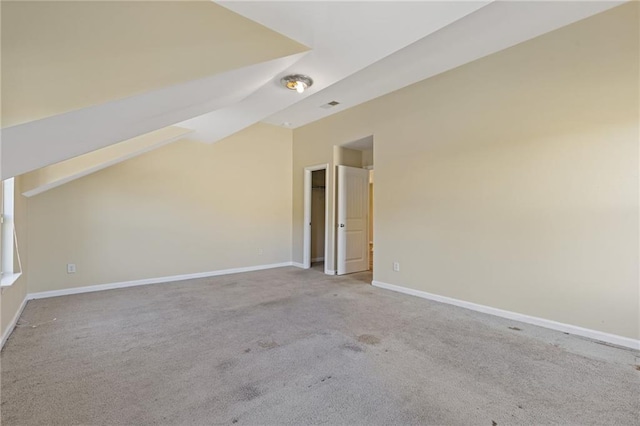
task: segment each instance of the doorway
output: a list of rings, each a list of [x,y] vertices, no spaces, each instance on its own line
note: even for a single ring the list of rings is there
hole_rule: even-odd
[[[305,167],[304,184],[304,233],[303,266],[306,269],[312,268],[317,269],[325,273],[329,273],[325,261],[328,257],[329,246],[328,233],[328,222],[329,218],[328,205],[326,191],[328,180],[327,172],[328,170],[328,164]]]
[[[374,150],[373,135],[334,147],[334,161],[336,165],[335,191],[336,217],[336,271],[338,275],[368,271],[372,271],[374,263],[373,212],[374,208],[373,195],[373,170]]]
[[[326,201],[326,169],[318,170],[312,172],[311,205],[311,268],[324,271],[325,251],[325,225],[326,215],[325,211]]]

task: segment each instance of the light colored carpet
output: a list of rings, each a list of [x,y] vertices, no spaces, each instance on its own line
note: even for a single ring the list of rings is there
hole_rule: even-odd
[[[69,424],[414,424],[639,424],[640,371],[636,370],[638,352],[606,346],[588,340],[372,287],[370,273],[331,278],[316,270],[280,269],[31,301],[2,353],[2,425]]]

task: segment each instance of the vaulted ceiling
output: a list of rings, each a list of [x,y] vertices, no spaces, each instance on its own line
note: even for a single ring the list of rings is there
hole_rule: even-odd
[[[308,50],[305,46],[212,2],[103,2],[77,2],[59,1],[47,2],[11,1],[2,3],[2,93],[3,97],[2,124],[12,126],[198,79]]]
[[[2,178],[19,175],[173,125],[190,132],[190,137],[210,144],[260,121],[295,128],[616,6],[623,2],[494,2],[486,1],[398,2],[235,2],[185,1],[124,2],[2,1]],[[278,80],[288,73],[308,74],[315,80],[313,86],[302,94],[283,89]],[[321,108],[333,99],[341,103],[335,108]]]

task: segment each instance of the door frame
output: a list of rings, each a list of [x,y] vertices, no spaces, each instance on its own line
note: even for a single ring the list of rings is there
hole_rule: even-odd
[[[311,224],[312,192],[312,172],[316,171],[325,170],[325,228],[324,261],[324,274],[331,274],[327,267],[329,248],[329,206],[327,193],[329,189],[328,183],[329,181],[329,164],[318,164],[320,165],[309,166],[304,168],[304,214],[303,225],[304,229],[303,236],[303,268],[308,270],[311,266]]]

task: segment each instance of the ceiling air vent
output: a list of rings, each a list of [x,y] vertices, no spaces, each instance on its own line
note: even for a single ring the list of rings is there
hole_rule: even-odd
[[[340,104],[340,103],[336,101],[332,101],[328,103],[321,106],[319,107],[325,109],[329,109],[336,106]]]

